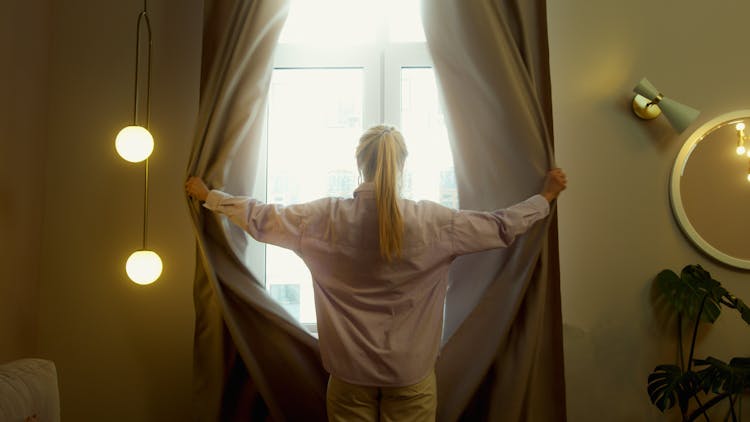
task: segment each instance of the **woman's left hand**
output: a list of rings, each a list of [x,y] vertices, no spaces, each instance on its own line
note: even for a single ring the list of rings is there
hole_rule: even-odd
[[[205,201],[209,192],[209,190],[204,181],[199,177],[192,176],[188,179],[185,185],[186,193],[191,197],[200,201]]]

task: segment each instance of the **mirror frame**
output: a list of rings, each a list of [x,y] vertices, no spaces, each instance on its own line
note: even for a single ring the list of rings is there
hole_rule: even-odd
[[[726,254],[706,241],[698,232],[691,223],[684,209],[680,188],[680,180],[688,160],[695,147],[707,136],[714,131],[724,126],[734,124],[741,120],[750,120],[750,109],[744,109],[722,114],[704,123],[690,135],[683,145],[675,160],[670,179],[670,196],[673,213],[679,225],[688,238],[701,250],[716,259],[731,266],[743,269],[750,270],[750,260],[742,259]]]

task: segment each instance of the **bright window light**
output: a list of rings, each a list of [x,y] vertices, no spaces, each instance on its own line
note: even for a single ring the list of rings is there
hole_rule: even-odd
[[[267,171],[267,202],[286,204],[305,202],[328,196],[350,197],[360,181],[355,156],[357,142],[364,129],[380,123],[392,124],[402,131],[409,150],[402,186],[404,197],[417,200],[428,199],[456,209],[458,205],[452,158],[431,62],[426,48],[418,0],[292,0],[290,12],[277,49],[269,97],[267,135],[268,148]],[[268,291],[291,315],[315,332],[315,313],[311,275],[302,260],[290,251],[268,245],[266,249],[265,285]]]
[[[363,125],[363,69],[314,69],[278,69],[273,72],[269,103],[268,132],[268,202],[287,204],[305,202],[327,196],[348,196],[356,186],[357,170],[354,153]],[[331,184],[336,177],[344,177],[350,183]]]
[[[292,0],[287,20],[280,36],[279,44],[299,44],[324,46],[374,44],[384,35],[391,43],[424,43],[425,39],[421,18],[420,0]]]
[[[453,161],[443,115],[438,98],[434,72],[432,68],[401,68],[401,127],[409,152],[404,171],[404,189],[403,196],[414,200],[427,199],[452,208],[458,208],[458,200],[453,165]]]
[[[358,172],[353,154],[362,128],[363,96],[363,69],[304,69],[276,69],[273,74],[269,99],[268,132],[268,165],[267,202],[272,203],[291,204],[309,201],[328,196],[350,197],[357,184]],[[271,295],[279,301],[283,307],[303,323],[312,323],[316,321],[314,308],[311,275],[301,259],[289,250],[269,245],[266,250],[266,285]],[[288,292],[297,291],[296,296]]]
[[[388,0],[381,3],[387,6],[385,19],[389,41],[395,43],[425,43],[425,37],[421,17],[420,0]]]
[[[377,3],[369,0],[292,0],[287,20],[280,36],[279,43],[311,44],[320,45],[363,44],[375,42],[380,18],[372,18],[379,10]]]

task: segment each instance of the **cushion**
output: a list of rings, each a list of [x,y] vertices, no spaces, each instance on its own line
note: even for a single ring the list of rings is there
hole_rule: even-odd
[[[21,359],[0,365],[0,421],[6,422],[45,421],[60,422],[60,415],[59,396],[56,367],[52,361],[41,359]]]

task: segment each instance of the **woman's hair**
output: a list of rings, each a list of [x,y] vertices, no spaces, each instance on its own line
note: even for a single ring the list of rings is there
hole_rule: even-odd
[[[407,150],[401,133],[391,126],[379,125],[366,130],[360,139],[356,152],[357,163],[361,174],[367,182],[373,181],[375,185],[376,198],[378,214],[379,238],[379,245],[381,256],[389,262],[395,257],[400,257],[404,230],[402,216],[398,205],[400,177],[402,172],[407,154]]]

